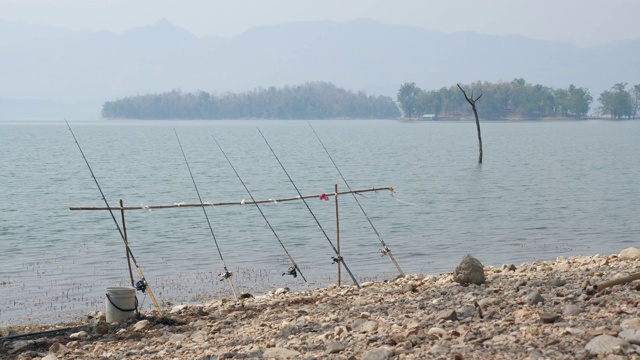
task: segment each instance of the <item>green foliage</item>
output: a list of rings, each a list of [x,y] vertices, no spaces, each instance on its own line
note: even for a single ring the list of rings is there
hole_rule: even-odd
[[[418,109],[416,107],[418,103],[418,98],[421,91],[414,82],[403,84],[400,88],[397,95],[398,102],[403,113],[405,117],[412,117],[418,114]]]
[[[218,96],[201,91],[194,93],[183,93],[179,90],[161,94],[151,94],[129,97],[104,103],[102,111],[102,118],[161,119],[246,119],[250,118],[265,119],[333,119],[338,118],[379,119],[399,117],[400,113],[396,105],[390,97],[380,96],[376,97],[368,96],[363,92],[354,93],[324,82],[312,82],[303,85],[278,89],[274,87],[260,88],[248,93],[230,93]]]
[[[463,86],[477,95],[483,94],[482,101],[477,103],[477,109],[486,118],[492,119],[521,118],[530,119],[552,117],[583,117],[587,115],[592,98],[587,90],[570,85],[569,89],[560,89],[556,90],[540,85],[527,84],[525,80],[519,77],[510,82],[491,83],[485,82],[477,82]],[[413,83],[406,83],[400,89],[397,100],[406,117],[413,117],[428,113],[435,114],[440,118],[450,118],[471,117],[472,113],[456,86],[437,90],[425,91],[419,88]]]
[[[620,119],[625,117],[630,118],[634,115],[634,104],[630,92],[626,90],[627,83],[616,83],[611,89],[600,94],[599,101],[601,105],[599,110],[602,115],[609,115],[615,119]]]
[[[640,84],[634,86],[629,90],[626,89],[628,83],[616,83],[611,89],[601,93],[599,99],[600,105],[599,112],[603,115],[608,115],[615,119],[638,117],[637,116],[640,109]]]

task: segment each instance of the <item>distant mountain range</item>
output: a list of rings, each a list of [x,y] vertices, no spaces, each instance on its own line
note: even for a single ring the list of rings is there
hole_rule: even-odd
[[[290,23],[274,26],[257,27],[233,38],[197,37],[165,20],[119,34],[104,31],[84,32],[0,20],[0,113],[0,119],[50,118],[99,118],[102,103],[127,96],[181,89],[185,92],[200,90],[215,93],[242,92],[261,87],[296,85],[311,81],[331,82],[337,86],[374,95],[394,96],[404,82],[414,82],[423,89],[434,89],[459,83],[511,81],[515,78],[523,78],[530,83],[566,89],[570,84],[589,89],[594,98],[617,82],[627,82],[633,85],[640,83],[640,40],[620,42],[589,48],[581,48],[565,43],[534,40],[518,36],[493,36],[469,32],[450,34],[409,26],[391,25],[368,20],[360,20],[342,23],[326,21]]]

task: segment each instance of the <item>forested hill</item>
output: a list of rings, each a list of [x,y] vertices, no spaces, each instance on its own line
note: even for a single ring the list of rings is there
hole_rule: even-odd
[[[178,90],[160,94],[151,94],[128,97],[114,101],[107,102],[103,105],[102,118],[153,119],[318,119],[385,119],[399,117],[400,113],[392,98],[385,96],[368,96],[363,92],[354,93],[325,82],[314,82],[297,86],[280,88],[270,87],[266,89],[261,88],[245,93],[229,93],[217,96],[206,92],[184,93]]]

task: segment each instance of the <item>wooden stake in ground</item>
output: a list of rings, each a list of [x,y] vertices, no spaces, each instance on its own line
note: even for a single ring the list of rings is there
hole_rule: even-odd
[[[477,111],[475,104],[482,96],[482,94],[477,97],[478,98],[473,99],[473,91],[471,92],[471,96],[469,97],[461,86],[457,84],[458,88],[461,90],[467,101],[471,105],[474,114],[477,127],[478,138],[479,142],[479,154],[478,163],[482,163],[483,156],[482,145],[480,126]]]

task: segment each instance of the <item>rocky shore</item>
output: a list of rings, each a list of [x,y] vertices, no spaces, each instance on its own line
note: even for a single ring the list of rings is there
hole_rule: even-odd
[[[640,359],[640,281],[631,281],[628,276],[639,272],[640,250],[630,247],[619,254],[567,257],[521,265],[507,264],[500,267],[485,266],[471,256],[466,256],[454,272],[438,275],[412,274],[382,283],[364,282],[360,290],[354,286],[336,286],[294,293],[281,288],[262,297],[247,297],[238,302],[224,299],[193,306],[176,306],[165,314],[143,313],[140,317],[121,324],[107,324],[102,313],[95,311],[82,323],[18,329],[3,329],[0,341],[0,359],[235,359],[257,358],[268,359]],[[604,287],[605,281],[624,278],[619,285]]]

